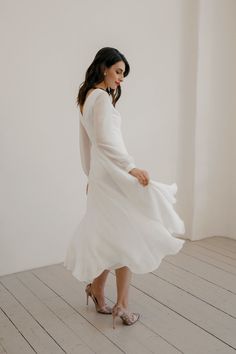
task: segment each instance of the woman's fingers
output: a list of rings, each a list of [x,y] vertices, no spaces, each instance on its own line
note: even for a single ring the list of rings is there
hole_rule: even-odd
[[[144,170],[140,170],[140,172],[138,176],[139,182],[144,185],[147,185],[149,181],[149,177],[148,172]]]
[[[139,183],[145,186],[146,185],[149,183],[149,175],[147,171],[146,170],[142,170],[137,168],[132,169],[129,173],[130,173],[138,179]]]
[[[148,172],[145,170],[143,170],[143,172],[147,185],[148,183],[150,178]]]

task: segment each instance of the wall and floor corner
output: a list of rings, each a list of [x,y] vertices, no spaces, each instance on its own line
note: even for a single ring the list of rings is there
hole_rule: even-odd
[[[236,222],[234,214],[236,195],[235,133],[236,123],[235,119],[236,105],[234,98],[236,89],[236,55],[235,24],[236,4],[235,0],[179,1],[150,0],[144,3],[121,0],[118,5],[127,11],[117,11],[116,3],[105,0],[91,4],[83,1],[43,1],[33,4],[28,0],[19,2],[0,1],[1,72],[1,208],[0,253],[0,275],[60,262],[63,260],[68,242],[84,212],[86,200],[86,180],[80,165],[78,133],[78,113],[75,102],[79,84],[83,81],[85,71],[98,49],[104,46],[116,47],[127,56],[132,70],[123,85],[122,97],[117,106],[123,118],[123,130],[127,147],[139,166],[147,169],[153,179],[165,183],[177,182],[178,188],[176,209],[186,224],[186,239],[195,240],[216,235],[236,238]],[[130,23],[130,13],[132,13],[132,27]],[[117,19],[123,20],[117,27]]]

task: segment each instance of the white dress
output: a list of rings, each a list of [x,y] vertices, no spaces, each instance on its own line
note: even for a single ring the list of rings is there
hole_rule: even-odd
[[[83,169],[88,178],[89,183],[85,213],[78,225],[69,243],[64,262],[64,266],[71,271],[78,280],[90,282],[106,269],[110,270],[126,266],[134,273],[145,273],[153,271],[158,267],[165,256],[176,254],[182,247],[185,241],[172,234],[185,234],[185,225],[174,209],[173,205],[176,201],[175,196],[177,189],[176,183],[169,185],[150,180],[147,186],[141,185],[137,178],[128,173],[132,168],[136,167],[133,157],[129,155],[123,140],[121,129],[121,115],[113,106],[109,95],[105,90],[96,88],[89,94],[83,108],[83,116],[80,111],[80,145],[81,161]]]

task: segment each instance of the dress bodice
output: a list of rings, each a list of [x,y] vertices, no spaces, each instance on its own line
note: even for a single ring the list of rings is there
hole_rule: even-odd
[[[83,107],[83,115],[79,110],[80,118],[80,142],[81,160],[84,171],[88,176],[91,156],[91,151],[97,151],[106,158],[110,159],[117,165],[128,172],[133,168],[136,167],[133,157],[129,155],[122,136],[121,127],[121,115],[114,107],[107,92],[101,89],[95,89],[87,98]],[[95,149],[91,149],[92,144]]]

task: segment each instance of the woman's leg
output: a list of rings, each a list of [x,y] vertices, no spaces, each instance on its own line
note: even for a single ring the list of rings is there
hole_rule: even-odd
[[[96,297],[100,306],[104,306],[105,305],[104,290],[106,280],[110,270],[104,270],[100,275],[93,280],[91,288],[92,292]]]
[[[132,273],[128,267],[126,266],[123,267],[115,270],[116,274],[117,294],[117,304],[123,308],[126,309],[128,308],[128,300],[129,286],[132,274]]]
[[[128,302],[129,286],[132,274],[131,270],[126,266],[120,268],[115,270],[116,274],[117,296],[117,301],[116,303],[123,308],[126,309],[128,308]],[[98,277],[93,280],[92,285],[92,291],[93,293],[96,297],[100,305],[102,306],[105,304],[104,291],[105,283],[108,275],[110,271],[108,270],[104,270]]]

